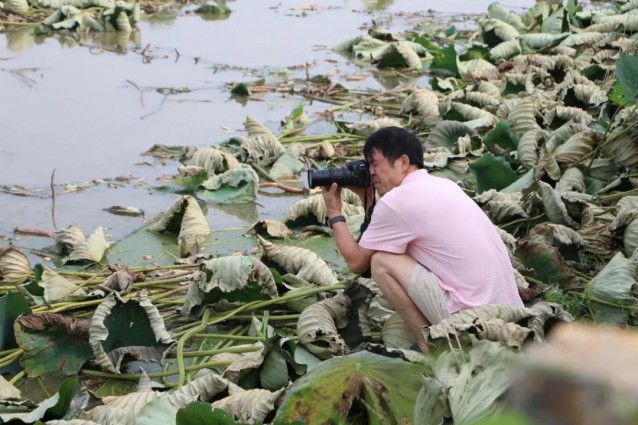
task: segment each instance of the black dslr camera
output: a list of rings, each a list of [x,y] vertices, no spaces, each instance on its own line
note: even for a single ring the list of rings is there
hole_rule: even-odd
[[[320,186],[328,186],[335,182],[341,187],[349,186],[360,187],[364,188],[370,186],[371,180],[367,160],[360,160],[348,161],[344,167],[338,167],[319,170],[308,170],[308,184],[309,188],[314,188]]]

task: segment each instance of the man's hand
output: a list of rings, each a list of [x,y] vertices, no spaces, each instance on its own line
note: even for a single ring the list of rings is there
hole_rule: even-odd
[[[342,210],[341,189],[339,185],[333,182],[330,187],[326,186],[322,187],[322,193],[327,210],[328,217],[331,217],[342,214]]]

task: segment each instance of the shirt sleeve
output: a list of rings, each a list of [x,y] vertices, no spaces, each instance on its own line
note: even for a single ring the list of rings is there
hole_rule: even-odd
[[[412,232],[408,232],[406,226],[403,225],[403,221],[394,209],[388,203],[381,199],[375,207],[369,226],[364,232],[359,242],[360,247],[372,250],[388,252],[396,254],[402,254],[406,252],[407,245],[411,242],[414,236]]]

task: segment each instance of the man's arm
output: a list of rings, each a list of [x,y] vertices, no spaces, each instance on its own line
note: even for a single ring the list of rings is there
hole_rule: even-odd
[[[345,222],[337,222],[332,227],[337,248],[345,260],[351,272],[356,273],[360,273],[368,269],[370,265],[371,258],[375,251],[360,247],[351,234]],[[342,214],[341,188],[334,182],[329,188],[324,188],[322,192],[326,206],[328,219]]]

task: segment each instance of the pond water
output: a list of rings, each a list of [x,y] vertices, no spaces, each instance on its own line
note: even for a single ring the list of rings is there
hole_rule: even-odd
[[[327,75],[349,87],[383,88],[384,82],[376,80],[368,70],[357,68],[329,48],[364,33],[374,20],[396,30],[411,26],[416,20],[449,18],[468,23],[474,14],[485,12],[490,1],[344,0],[259,0],[239,0],[228,3],[233,13],[225,20],[204,20],[186,7],[173,16],[139,22],[138,30],[122,41],[117,34],[85,35],[60,35],[44,38],[33,37],[31,28],[7,29],[0,37],[0,186],[27,189],[32,196],[21,197],[0,192],[0,244],[36,247],[50,245],[50,239],[17,236],[12,232],[15,227],[54,230],[50,194],[51,175],[55,169],[56,192],[62,192],[73,184],[126,176],[132,179],[126,182],[105,182],[84,191],[56,196],[55,220],[58,230],[74,223],[87,233],[100,224],[117,240],[140,226],[143,219],[114,216],[102,210],[114,205],[142,208],[150,218],[167,207],[178,196],[149,190],[161,175],[175,174],[177,163],[160,164],[141,154],[155,144],[209,146],[235,135],[243,135],[243,120],[252,115],[278,135],[280,122],[301,101],[312,122],[328,105],[274,93],[242,104],[230,98],[228,83],[252,81],[262,76],[271,81],[296,74]],[[258,218],[280,218],[295,198],[263,195],[256,206],[239,211],[223,207],[210,207],[207,218],[218,228],[245,227]],[[534,4],[534,0],[511,0],[503,3],[519,12]],[[331,126],[319,122],[308,130],[317,133],[335,132]],[[360,74],[365,76],[354,83],[347,77]]]

